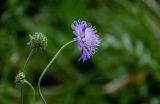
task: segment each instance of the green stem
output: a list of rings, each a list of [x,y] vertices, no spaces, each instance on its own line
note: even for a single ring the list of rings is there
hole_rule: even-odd
[[[32,55],[34,50],[32,48],[31,50],[24,65],[23,71],[25,76],[26,70],[26,68],[29,61]],[[24,92],[23,88],[23,84],[22,83],[21,90],[21,104],[23,104],[23,92]]]
[[[33,92],[33,101],[32,99],[33,103],[34,104],[35,98],[35,90],[31,83],[26,80],[23,81],[30,86]]]
[[[49,68],[56,58],[63,48],[71,43],[75,42],[75,40],[73,40],[63,45],[55,55],[51,60],[42,73],[38,81],[38,87],[39,93],[44,103],[45,104],[47,104],[42,94],[41,90],[40,85],[42,78],[46,72],[48,68]]]
[[[31,49],[31,50],[28,56],[23,69],[24,75],[26,72],[26,68],[29,61],[33,53],[34,49]]]
[[[21,85],[21,104],[23,104],[23,85]]]

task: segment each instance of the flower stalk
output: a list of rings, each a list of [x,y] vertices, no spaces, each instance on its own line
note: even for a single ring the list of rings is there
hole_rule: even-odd
[[[24,82],[25,83],[29,84],[33,87],[26,79],[25,81],[25,75],[28,63],[32,55],[34,50],[32,48],[31,50],[24,65],[23,71],[19,74],[18,75],[20,76],[19,80],[17,75],[16,80],[16,85],[19,84],[20,84],[21,88],[21,103],[23,104],[23,91],[24,93],[23,89],[24,91],[23,86]],[[35,94],[35,91],[33,88],[34,91],[33,91]],[[20,78],[21,78],[21,79],[20,80]],[[18,84],[18,82],[19,82],[19,83]],[[34,96],[35,96],[35,95],[34,94]]]
[[[34,49],[31,49],[31,50],[28,56],[23,69],[24,75],[26,73],[27,65],[33,53]]]
[[[45,99],[42,94],[40,86],[41,81],[46,72],[51,65],[59,54],[64,48],[65,47],[70,44],[76,41],[77,40],[73,40],[63,45],[59,50],[53,57],[49,63],[43,71],[39,78],[38,83],[38,90],[41,97],[44,103],[44,104],[48,104],[47,103]]]
[[[31,90],[32,88],[33,94],[32,103],[34,104],[35,100],[35,90],[31,83],[26,80],[24,80],[24,84],[25,83],[30,86]]]

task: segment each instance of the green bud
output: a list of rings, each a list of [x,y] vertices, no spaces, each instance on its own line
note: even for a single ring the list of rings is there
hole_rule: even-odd
[[[19,87],[24,83],[25,79],[25,74],[22,72],[18,74],[15,79],[15,83],[17,87]]]
[[[45,49],[47,45],[47,39],[45,35],[39,32],[37,32],[32,35],[30,35],[30,42],[29,40],[28,45],[30,45],[31,48],[37,51],[40,50]]]

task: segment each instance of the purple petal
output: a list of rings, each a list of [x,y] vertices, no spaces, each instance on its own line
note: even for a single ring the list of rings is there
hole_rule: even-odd
[[[71,25],[71,26],[74,31],[75,28],[78,24],[77,20],[76,22],[75,20]]]

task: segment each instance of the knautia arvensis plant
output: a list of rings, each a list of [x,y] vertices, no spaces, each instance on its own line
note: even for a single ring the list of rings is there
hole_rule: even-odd
[[[78,21],[75,20],[71,25],[72,30],[73,28],[73,33],[75,36],[72,40],[62,46],[53,57],[46,67],[45,68],[39,78],[38,83],[38,90],[41,97],[44,103],[44,104],[48,104],[47,103],[45,99],[42,94],[40,86],[41,81],[46,72],[51,65],[59,54],[65,47],[74,42],[76,42],[77,47],[78,47],[82,54],[80,58],[79,57],[79,61],[83,61],[83,62],[90,58],[96,51],[98,44],[99,46],[100,41],[96,33],[97,32],[95,28],[94,28],[90,25],[88,25],[86,21],[82,21],[78,20]],[[33,92],[35,97],[35,91],[32,85],[25,79],[26,67],[31,56],[33,52],[34,51],[38,51],[46,48],[47,44],[47,39],[44,34],[38,32],[34,33],[36,34],[30,35],[30,42],[29,40],[28,45],[30,45],[31,50],[29,55],[24,66],[23,71],[16,76],[16,80],[15,81],[16,85],[21,87],[21,89],[23,88],[23,84],[25,83],[29,85],[33,90]],[[22,89],[22,93],[23,95],[23,91]],[[22,102],[23,104],[23,99]]]
[[[78,20],[80,21],[75,21],[71,24],[72,30],[73,28],[73,33],[75,36],[75,38],[62,46],[58,51],[53,57],[42,73],[38,81],[38,88],[40,95],[41,96],[44,103],[44,104],[48,104],[47,103],[45,99],[42,94],[40,87],[40,85],[42,78],[46,72],[47,70],[54,61],[58,55],[62,50],[65,47],[70,44],[74,42],[76,42],[77,46],[82,53],[82,55],[79,60],[81,61],[82,60],[83,62],[90,58],[96,51],[96,47],[98,46],[100,42],[98,37],[96,33],[96,29],[92,27],[93,26],[87,24],[85,21],[82,21]]]
[[[26,84],[30,86],[33,92],[33,96],[32,99],[33,97],[32,103],[35,104],[34,102],[35,96],[35,92],[34,88],[30,82],[26,80],[25,76],[26,74],[27,65],[33,53],[33,51],[38,51],[46,48],[47,44],[47,39],[44,34],[40,33],[41,32],[38,32],[34,33],[35,34],[29,36],[30,41],[26,44],[30,45],[30,48],[31,50],[24,65],[22,72],[21,72],[16,76],[15,81],[16,86],[21,88],[21,103],[23,104],[23,85]]]

